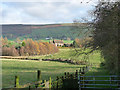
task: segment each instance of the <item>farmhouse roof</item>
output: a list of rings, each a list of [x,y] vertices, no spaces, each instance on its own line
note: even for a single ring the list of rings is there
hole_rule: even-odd
[[[55,43],[64,43],[63,40],[54,40]]]

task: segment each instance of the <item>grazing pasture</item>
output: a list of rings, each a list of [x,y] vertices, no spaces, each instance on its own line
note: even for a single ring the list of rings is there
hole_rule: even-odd
[[[99,64],[99,63],[105,59],[101,58],[101,56],[100,51],[94,51],[91,55],[90,53],[87,57],[85,54],[79,55],[78,54],[75,50],[76,49],[70,48],[65,49],[67,48],[64,49],[63,47],[63,49],[59,49],[59,52],[55,53],[56,54],[52,54],[37,56],[29,56],[29,58],[38,59],[55,59],[59,58],[64,59],[69,59],[75,61],[83,61],[87,60],[88,62],[93,63]],[[90,51],[88,50],[90,49],[86,50],[86,52]],[[78,50],[80,50],[79,48]]]
[[[50,75],[52,79],[52,80],[57,78],[56,77],[56,76],[60,76],[64,74],[64,72],[75,72],[75,70],[77,70],[82,66],[78,65],[74,65],[66,63],[55,62],[45,61],[35,61],[27,60],[23,60],[13,59],[15,60],[9,59],[2,59],[2,70],[3,68],[2,73],[3,77],[2,78],[3,80],[2,85],[3,83],[3,88],[14,87],[15,74],[16,76],[17,74],[20,78],[20,84],[24,84],[38,80],[37,79],[37,70],[41,70],[42,74],[42,79],[47,79],[48,81]]]
[[[38,80],[37,79],[37,70],[41,70],[42,74],[42,78],[44,81],[44,79],[48,80],[51,75],[52,80],[55,80],[56,78],[56,76],[61,76],[65,73],[63,72],[68,72],[72,73],[75,72],[75,71],[80,69],[80,67],[84,66],[82,65],[76,65],[63,62],[51,61],[44,61],[30,60],[14,59],[2,59],[2,74],[3,78],[2,76],[3,82],[2,80],[3,86],[3,88],[14,87],[15,74],[16,76],[17,74],[20,78],[20,83],[21,85],[24,84]],[[42,59],[48,58],[52,59],[52,58],[56,59],[54,58],[70,59],[69,58],[72,60],[79,61],[77,60],[82,60],[84,56],[83,55],[77,56],[75,56],[75,50],[73,49],[60,49],[58,53],[52,55],[52,54],[47,55],[35,56],[28,56],[28,58],[35,58],[33,59],[37,58],[40,59],[44,58]],[[95,51],[94,53],[90,55],[89,60],[89,62],[93,64],[93,66],[95,65],[99,66],[100,63],[102,59],[101,59],[99,51]],[[94,66],[97,67],[93,69],[90,69],[89,75],[93,73],[90,72],[96,72],[97,69],[95,69],[98,67]]]

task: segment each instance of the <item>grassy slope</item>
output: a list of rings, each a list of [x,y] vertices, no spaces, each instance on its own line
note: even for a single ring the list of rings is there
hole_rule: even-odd
[[[55,76],[61,75],[65,72],[75,72],[76,69],[79,69],[80,65],[73,65],[65,63],[55,62],[41,61],[43,62],[39,61],[31,61],[15,60],[7,59],[3,59],[2,61],[3,67],[2,65],[3,73],[2,71],[3,77],[3,87],[13,87],[14,83],[14,77],[15,75],[19,75],[20,77],[20,83],[23,84],[29,82],[35,81],[36,79],[36,71],[40,69],[42,72],[42,79],[48,79],[50,75],[51,77],[52,75],[52,79],[54,79],[57,77]],[[37,56],[31,58],[65,58],[63,59],[72,58],[77,58],[76,60],[80,59],[81,58],[83,57],[81,56],[77,57],[75,56],[71,56],[76,52],[72,49],[60,49],[59,53],[57,53],[53,55],[49,55]],[[96,63],[100,62],[99,53],[95,53],[93,56],[95,57],[90,57],[90,60]]]
[[[70,48],[66,49],[59,49],[59,52],[54,54],[53,56],[52,54],[48,55],[36,56],[30,56],[30,58],[36,58],[43,59],[41,58],[48,59],[54,59],[59,58],[66,59],[70,59],[76,61],[80,60],[84,60],[88,59],[91,63],[98,63],[102,62],[100,61],[103,60],[100,56],[100,52],[99,51],[95,51],[94,53],[89,55],[89,58],[85,58],[85,55],[78,55],[80,56],[76,55],[76,53],[75,49],[70,49],[72,48],[68,49]]]
[[[41,70],[42,72],[42,79],[48,79],[50,75],[51,76],[53,80],[54,78],[55,80],[56,76],[60,76],[66,72],[75,72],[75,70],[80,69],[78,68],[82,66],[80,65],[74,65],[66,63],[56,62],[50,61],[52,62],[48,61],[30,61],[18,60],[4,59],[2,60],[3,68],[3,87],[13,87],[14,85],[14,77],[15,75],[19,75],[20,77],[20,83],[22,84],[26,84],[24,83],[35,81],[36,79],[37,74],[36,73],[37,70]],[[109,74],[105,69],[100,67],[100,63],[103,59],[100,56],[100,52],[97,51],[95,52],[89,56],[89,60],[93,65],[91,69],[85,74],[88,75],[109,75]],[[32,58],[30,57],[35,58],[62,58],[67,59],[69,58],[77,60],[81,60],[83,57],[82,55],[78,56],[74,56],[75,52],[73,49],[59,49],[61,50],[57,53],[53,55],[33,56],[35,57],[31,56],[29,57]]]
[[[105,60],[103,58],[102,59],[99,51],[95,51],[95,52],[89,55],[89,61],[92,65],[92,66],[89,71],[89,72],[86,73],[86,75],[90,75],[93,76],[93,75],[98,76],[102,76],[111,75],[109,73],[105,68],[101,67],[100,68],[100,63]],[[53,54],[55,55],[50,55],[38,57],[33,57],[36,58],[59,58],[68,59],[72,59],[76,61],[77,60],[84,60],[84,55],[76,56],[75,57],[75,53],[74,49],[60,49],[59,53]],[[103,78],[97,78],[95,79],[102,80],[103,79],[104,80],[108,80],[111,78],[105,78],[107,77]],[[111,84],[107,82],[96,82],[94,83],[101,84],[99,83],[104,84]],[[107,87],[106,85],[105,87]]]
[[[20,79],[20,84],[26,84],[26,83],[35,81],[37,76],[37,70],[41,70],[42,72],[42,79],[47,79],[48,81],[50,75],[53,78],[51,79],[55,79],[57,75],[58,76],[62,76],[61,75],[65,73],[63,72],[76,72],[74,71],[80,68],[80,65],[73,65],[65,63],[56,62],[42,61],[33,61],[17,60],[3,59],[2,62],[3,67],[2,65],[3,72],[2,70],[3,80],[3,87],[14,87],[14,81],[15,75],[19,75]]]

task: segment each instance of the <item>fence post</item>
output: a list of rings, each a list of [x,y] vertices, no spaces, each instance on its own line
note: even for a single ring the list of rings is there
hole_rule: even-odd
[[[31,86],[29,86],[29,90],[30,90]]]
[[[65,80],[66,78],[66,72],[64,74],[65,76]]]
[[[80,68],[79,73],[80,75],[82,71],[81,70],[81,66]]]
[[[85,74],[85,67],[83,67],[83,74]]]
[[[64,76],[62,76],[61,78],[63,81],[64,77]]]
[[[40,82],[36,85],[39,85],[36,87],[40,87],[41,81],[41,71],[39,70],[37,70],[37,80]]]
[[[75,74],[75,78],[78,79],[78,70],[76,70]]]
[[[39,69],[37,72],[37,80],[40,81],[41,79],[41,71]]]
[[[19,88],[19,77],[17,76],[15,76],[15,87],[18,88]]]
[[[88,67],[86,65],[85,69],[87,69],[85,71],[87,72],[88,71]]]
[[[69,80],[69,72],[67,72],[67,77]]]
[[[51,76],[49,79],[49,87],[51,90]]]

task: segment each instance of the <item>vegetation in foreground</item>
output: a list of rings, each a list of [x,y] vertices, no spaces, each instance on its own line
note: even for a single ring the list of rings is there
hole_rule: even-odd
[[[13,59],[15,60],[9,59],[3,59],[2,61],[3,67],[2,65],[3,72],[2,70],[3,80],[3,87],[14,87],[14,81],[15,75],[21,76],[20,77],[20,84],[24,84],[38,80],[37,79],[37,70],[41,70],[42,72],[42,79],[49,79],[49,76],[51,76],[53,80],[56,79],[56,76],[61,76],[65,73],[63,72],[69,72],[71,73],[76,71],[74,70],[78,70],[84,65],[76,65],[65,63],[58,62],[46,61],[37,61],[31,60],[33,61],[29,60],[22,60],[18,59],[20,60]],[[61,50],[57,53],[53,55],[46,55],[33,57],[31,56],[29,57],[36,58],[54,58],[52,57],[57,58],[67,58],[72,57],[70,58],[74,57],[70,55],[75,54],[75,51],[72,49],[59,49]],[[95,52],[89,59],[93,64],[94,66],[97,62],[99,65],[101,61],[100,54],[99,52]],[[80,58],[83,56],[79,57],[81,56],[78,57],[80,61]]]
[[[106,67],[109,71],[111,74],[115,74],[120,75],[120,59],[118,58],[119,54],[119,50],[118,52],[119,46],[120,38],[118,33],[120,28],[119,19],[120,21],[120,2],[99,2],[96,8],[93,12],[95,16],[95,17],[94,21],[92,25],[94,29],[92,38],[93,38],[93,41],[89,43],[89,46],[92,46],[93,51],[94,50],[98,49],[102,52],[101,53],[105,60],[103,63],[104,63]]]

